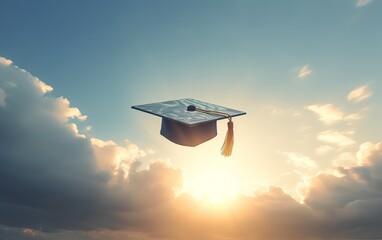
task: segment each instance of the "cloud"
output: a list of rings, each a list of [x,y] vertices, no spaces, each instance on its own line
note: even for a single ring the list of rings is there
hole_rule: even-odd
[[[335,105],[330,104],[326,104],[324,105],[312,105],[305,107],[307,109],[317,114],[319,118],[319,120],[326,124],[332,124],[337,122],[343,119],[344,115],[344,113],[339,109],[334,106]]]
[[[173,189],[181,187],[181,173],[164,162],[150,163],[148,169],[138,170],[139,164],[137,160],[147,155],[149,151],[142,150],[137,146],[127,141],[124,147],[112,142],[88,137],[78,132],[77,125],[69,119],[85,121],[85,116],[64,97],[55,98],[45,94],[53,89],[26,71],[11,64],[1,64],[0,69],[0,87],[7,97],[6,105],[0,109],[0,224],[28,229],[39,229],[43,231],[55,231],[60,229],[81,230],[95,229],[100,227],[119,228],[119,211],[135,211],[148,205],[153,206],[174,198]]]
[[[325,155],[334,150],[334,148],[332,146],[325,145],[317,147],[315,151],[316,151],[317,154],[321,155]]]
[[[7,95],[6,107],[0,107],[0,238],[12,240],[39,239],[49,240],[54,239],[90,239],[136,239],[143,240],[166,239],[239,239],[338,239],[361,238],[376,239],[382,236],[380,225],[382,220],[382,144],[364,143],[356,155],[358,165],[347,168],[338,167],[339,176],[329,173],[322,173],[313,178],[306,186],[304,204],[298,202],[280,188],[271,187],[265,192],[250,196],[240,195],[228,201],[226,205],[216,208],[203,204],[189,194],[180,192],[182,185],[182,171],[163,161],[150,162],[146,168],[139,162],[150,153],[127,140],[123,146],[109,140],[80,136],[74,125],[79,115],[77,111],[72,112],[69,99],[49,97],[36,82],[36,78],[27,72],[13,65],[0,64],[0,87]],[[294,163],[304,167],[314,165],[308,157],[295,153],[289,153]],[[328,131],[326,136],[337,136],[335,132]],[[352,133],[336,132],[347,137]]]
[[[0,64],[2,64],[6,66],[8,66],[12,64],[13,62],[10,60],[3,57],[0,57]]]
[[[115,175],[118,174],[123,173],[123,176],[127,176],[131,163],[136,160],[146,156],[149,152],[139,148],[138,146],[126,140],[125,142],[125,146],[121,146],[110,140],[106,141],[99,139],[95,138],[91,138],[90,141],[94,150],[96,160],[98,168],[107,170]]]
[[[378,227],[382,219],[382,210],[381,206],[382,200],[382,143],[375,144],[369,143],[363,143],[357,155],[359,162],[364,164],[347,169],[339,168],[342,174],[341,178],[328,174],[322,174],[313,179],[307,196],[304,203],[311,208],[315,214],[319,214],[322,222],[322,228],[327,230],[327,234],[331,234],[332,238],[343,239],[347,238],[358,239],[379,239],[382,235],[382,230]]]
[[[335,158],[333,162],[333,165],[337,167],[351,167],[355,166],[357,162],[355,154],[350,152],[344,152],[335,157]]]
[[[293,108],[281,108],[274,106],[268,106],[267,108],[270,113],[274,115],[290,115],[294,117],[298,117],[301,116],[301,112]]]
[[[37,237],[42,235],[42,233],[36,230],[28,228],[24,228],[22,231],[23,234],[27,236],[29,236],[33,238]]]
[[[4,90],[0,88],[0,107],[5,107],[6,105],[6,100],[5,102],[6,96],[6,94]]]
[[[65,122],[69,119],[77,119],[81,121],[85,121],[87,118],[87,116],[82,114],[79,109],[74,107],[70,107],[70,103],[68,99],[61,97],[60,97],[53,100],[55,105],[53,108],[51,113],[60,120],[64,122]],[[40,90],[44,93],[46,93],[45,87],[40,88]]]
[[[340,109],[336,107],[332,104],[327,104],[319,105],[321,104],[318,104],[314,105],[310,105],[304,108],[313,112],[318,116],[320,121],[327,125],[335,124],[336,123],[342,121],[346,121],[350,122],[361,119],[363,117],[359,114],[346,114]]]
[[[97,197],[102,202],[108,197],[103,191],[109,178],[108,172],[98,171],[93,162],[94,154],[88,140],[75,134],[76,126],[68,123],[68,117],[73,116],[67,113],[72,110],[68,101],[63,104],[57,99],[46,96],[37,82],[36,78],[27,72],[13,65],[0,66],[0,86],[9,97],[5,108],[0,108],[0,192],[0,223],[34,229],[54,229],[60,227],[80,225],[80,219],[85,220],[87,214],[100,212],[97,207],[103,207],[101,203],[96,201],[88,202],[89,197]],[[61,215],[59,220],[55,215]]]
[[[298,77],[300,78],[304,78],[308,76],[312,73],[312,70],[308,67],[310,66],[306,65],[304,66],[300,69],[299,70]]]
[[[297,153],[291,152],[286,152],[288,153],[284,153],[289,159],[291,163],[293,163],[296,167],[300,167],[308,169],[312,169],[317,167],[317,163],[310,158],[310,157]]]
[[[324,131],[318,134],[317,139],[321,141],[326,143],[330,143],[336,145],[340,147],[346,147],[354,144],[356,142],[349,136],[353,135],[353,132],[349,131],[350,132],[342,132],[334,130],[326,130],[328,131]]]
[[[44,83],[44,82],[37,78],[34,78],[34,83],[36,84],[37,88],[41,90],[44,94],[45,93],[53,91],[53,87],[50,86]]]
[[[144,232],[151,233],[146,239],[162,238],[169,239],[355,239],[376,239],[382,237],[382,231],[379,224],[382,220],[382,143],[375,144],[367,143],[361,145],[357,156],[362,164],[346,168],[338,168],[340,175],[335,175],[329,172],[320,174],[313,178],[308,185],[303,205],[299,203],[277,187],[270,187],[266,192],[253,196],[246,196],[242,195],[237,198],[225,209],[206,209],[190,196],[186,194],[180,195],[175,201],[159,210],[149,210],[150,214],[139,220],[146,223]],[[161,215],[160,223],[155,219]]]
[[[353,90],[347,95],[347,99],[350,101],[357,103],[367,99],[372,96],[372,92],[369,90],[367,85],[363,85]]]
[[[366,142],[360,146],[360,150],[358,152],[356,156],[358,165],[361,166],[373,166],[380,162],[381,159],[382,161],[382,143],[374,144],[370,142]]]
[[[352,122],[363,118],[363,116],[359,114],[349,114],[347,115],[342,119],[349,122]]]
[[[321,141],[327,143],[333,144],[338,146],[341,147],[345,147],[351,145],[352,145],[356,142],[351,138],[351,135],[353,135],[353,132],[342,132],[334,130],[327,130],[320,133],[319,134],[317,138]]]
[[[373,0],[356,0],[356,7],[363,7],[371,3]]]

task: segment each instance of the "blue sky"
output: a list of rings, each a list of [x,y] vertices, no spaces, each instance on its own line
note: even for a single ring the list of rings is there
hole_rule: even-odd
[[[175,197],[189,194],[198,201],[209,198],[210,204],[224,205],[221,199],[242,194],[250,198],[269,194],[275,197],[283,197],[272,186],[280,188],[298,204],[309,198],[308,206],[316,209],[314,192],[321,190],[314,184],[321,181],[335,182],[327,178],[341,175],[354,176],[360,168],[378,166],[376,162],[370,163],[366,159],[378,159],[380,136],[381,103],[382,51],[381,11],[382,2],[376,0],[298,1],[90,1],[13,1],[3,0],[0,4],[0,63],[4,65],[0,88],[0,105],[3,109],[3,129],[31,129],[31,139],[40,139],[39,123],[46,123],[52,127],[46,137],[58,140],[54,148],[59,141],[68,142],[59,151],[70,152],[87,163],[79,168],[90,176],[90,182],[103,177],[92,175],[95,169],[103,169],[110,184],[117,180],[116,169],[123,169],[128,187],[127,196],[138,189],[130,175],[168,174],[172,176],[165,186],[176,185]],[[224,121],[218,123],[218,137],[195,148],[182,147],[169,142],[159,134],[160,119],[131,109],[133,105],[187,97],[193,98],[245,111],[247,115],[235,119],[235,146],[232,157],[224,158],[218,153],[227,128]],[[83,239],[98,239],[85,229],[103,228],[108,231],[97,234],[113,234],[117,225],[105,227],[102,213],[97,213],[101,220],[92,226],[83,227],[60,223],[50,227],[56,231],[79,229],[80,233],[63,237]],[[2,220],[0,224],[4,227],[0,234],[22,234],[25,229],[38,230],[33,224]],[[144,236],[140,239],[149,239],[154,236],[155,222],[147,228],[137,228]],[[125,219],[126,232],[116,232],[121,236],[130,237],[135,228],[129,225],[131,219]],[[16,99],[42,115],[31,115],[28,109],[10,103]],[[7,204],[18,204],[17,197],[3,194]],[[36,237],[44,239],[55,238],[40,229]],[[97,185],[95,196],[111,190]],[[32,123],[24,126],[22,119],[24,115],[30,116]],[[346,229],[338,228],[338,236],[347,238]],[[166,239],[178,238],[167,232],[160,235]],[[16,92],[9,86],[27,84]],[[42,162],[48,172],[55,166]],[[50,150],[45,156],[52,161],[60,161],[50,155]],[[80,150],[71,145],[82,140]],[[361,233],[374,232],[365,227]],[[77,200],[63,193],[63,198]],[[337,234],[329,231],[327,236],[333,237]],[[182,178],[182,186],[178,186],[178,178]],[[140,166],[135,168],[136,161],[142,162]],[[44,108],[52,114],[45,115]],[[138,199],[149,198],[143,194]],[[3,142],[14,146],[4,138]],[[54,134],[63,134],[56,138]]]

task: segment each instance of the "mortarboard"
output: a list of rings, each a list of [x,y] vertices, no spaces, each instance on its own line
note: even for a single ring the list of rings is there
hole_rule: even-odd
[[[174,143],[186,146],[196,146],[213,138],[217,135],[217,129],[216,124],[217,120],[228,119],[228,129],[225,140],[221,150],[223,156],[231,156],[233,144],[233,128],[232,117],[234,117],[247,114],[244,112],[216,105],[189,98],[185,99],[175,100],[155,103],[131,106],[132,108],[138,110],[161,117],[162,119],[160,134]]]

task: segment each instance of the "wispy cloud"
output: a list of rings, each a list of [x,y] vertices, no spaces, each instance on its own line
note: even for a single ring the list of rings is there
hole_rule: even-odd
[[[336,167],[349,167],[356,166],[357,161],[354,153],[348,152],[344,152],[335,157],[333,161],[333,165]]]
[[[367,99],[372,96],[372,92],[369,90],[367,85],[365,85],[358,87],[353,90],[347,95],[347,99],[350,101],[355,102],[360,102],[366,99]]]
[[[363,7],[371,3],[373,0],[356,0],[356,7]]]
[[[345,147],[354,144],[355,142],[351,137],[353,134],[354,133],[350,131],[346,132],[342,132],[334,130],[327,130],[320,133],[319,134],[317,138],[320,141],[336,145],[341,147]]]
[[[334,148],[330,146],[326,145],[322,145],[324,146],[320,146],[316,148],[315,152],[320,155],[325,155],[332,151],[333,151]]]
[[[320,121],[326,125],[330,125],[335,124],[341,122],[352,123],[365,117],[364,116],[364,115],[360,113],[367,110],[367,108],[362,109],[359,113],[346,113],[339,108],[335,106],[332,104],[313,104],[315,105],[310,105],[305,107],[305,109],[309,110],[316,114],[318,117],[319,121]]]
[[[331,104],[326,104],[322,105],[316,104],[318,105],[310,105],[305,108],[317,114],[319,118],[319,120],[326,124],[332,124],[342,120],[345,114],[338,108]]]
[[[26,236],[33,238],[44,235],[40,232],[40,231],[29,228],[24,228],[22,231],[22,233]]]
[[[307,65],[303,66],[300,70],[299,68],[298,77],[300,78],[304,78],[311,74],[312,72],[312,70],[308,67],[310,66]]]
[[[315,104],[317,105],[312,105],[305,107],[307,109],[313,112],[318,115],[320,121],[327,125],[329,125],[342,121],[347,121],[349,122],[361,119],[363,117],[359,114],[346,114],[340,109],[332,104]]]
[[[350,114],[346,115],[343,119],[346,121],[349,121],[350,122],[358,120],[363,118],[363,116],[359,114]]]
[[[314,161],[309,157],[302,154],[297,153],[293,152],[287,152],[283,154],[286,155],[291,163],[293,163],[296,167],[300,167],[308,169],[312,169],[317,167],[317,165],[315,161]]]
[[[290,115],[294,117],[298,117],[301,116],[301,112],[296,109],[292,108],[284,108],[273,106],[268,106],[267,108],[270,112],[271,114],[276,115]]]

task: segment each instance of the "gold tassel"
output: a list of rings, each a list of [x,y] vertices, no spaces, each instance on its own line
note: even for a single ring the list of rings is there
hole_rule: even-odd
[[[228,129],[226,135],[225,140],[221,148],[221,154],[226,157],[231,156],[232,151],[234,143],[233,123],[231,120],[231,118],[229,118],[229,122],[227,123],[228,127]]]
[[[227,122],[228,128],[226,135],[225,140],[221,148],[221,154],[226,157],[227,157],[231,156],[234,143],[234,139],[233,126],[232,117],[228,114],[226,113],[213,110],[203,109],[197,107],[193,105],[189,105],[187,108],[187,111],[197,111],[209,114],[215,114],[224,116],[228,118],[229,120],[228,124]]]

